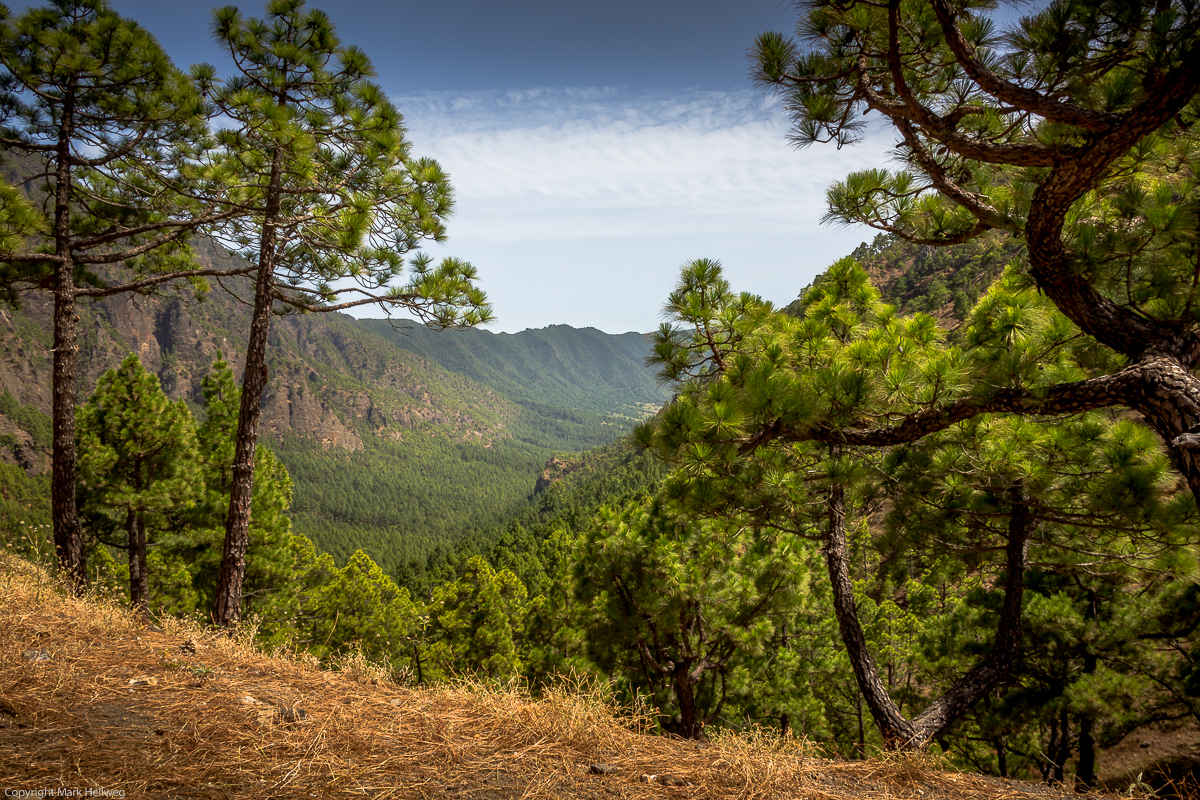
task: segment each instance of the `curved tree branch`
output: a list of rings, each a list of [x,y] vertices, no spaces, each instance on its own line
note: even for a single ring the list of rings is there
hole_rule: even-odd
[[[982,396],[968,396],[948,404],[921,409],[906,416],[898,423],[881,427],[839,428],[823,422],[793,428],[781,420],[775,420],[762,428],[757,434],[740,445],[739,452],[744,455],[771,441],[794,443],[812,441],[859,446],[881,447],[909,443],[981,414],[1013,413],[1031,416],[1061,416],[1120,405],[1139,407],[1141,400],[1141,391],[1150,371],[1162,365],[1136,364],[1112,374],[1054,386],[1039,392],[1023,388],[1002,388]]]
[[[1051,99],[1034,90],[1004,80],[977,59],[957,23],[945,0],[930,0],[942,28],[945,40],[958,63],[972,80],[982,89],[1000,101],[1053,122],[1077,127],[1094,132],[1104,132],[1121,123],[1120,115],[1098,111],[1073,104]]]

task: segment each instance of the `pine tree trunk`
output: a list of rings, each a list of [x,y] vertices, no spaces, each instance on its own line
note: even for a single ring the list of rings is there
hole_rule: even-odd
[[[254,455],[263,394],[268,379],[266,353],[272,305],[272,294],[280,203],[281,149],[276,146],[268,189],[258,263],[254,305],[243,379],[238,428],[235,449],[231,494],[216,597],[212,617],[214,624],[228,628],[235,626],[240,618],[246,554],[249,542],[249,530],[254,472]]]
[[[944,694],[913,719],[922,744],[926,743],[968,711],[1007,676],[1017,656],[1022,636],[1022,605],[1029,539],[1034,526],[1023,485],[1019,482],[1010,489],[1009,497],[1010,505],[1007,535],[1004,598],[996,633],[989,651],[980,663],[965,674]]]
[[[76,381],[77,365],[76,314],[71,265],[59,263],[57,267],[54,315],[54,342],[52,420],[52,516],[55,546],[59,563],[66,573],[74,590],[78,593],[87,586],[86,556],[83,549],[82,534],[76,503],[77,466],[76,443]]]
[[[141,612],[147,611],[149,602],[149,582],[147,560],[147,540],[144,513],[140,512],[137,516],[137,558],[139,565],[139,583],[138,588],[139,600],[134,607]]]
[[[87,587],[86,560],[76,502],[77,469],[75,416],[76,412],[77,344],[76,288],[74,282],[74,261],[69,247],[70,227],[70,141],[73,130],[73,95],[67,94],[59,133],[55,178],[56,183],[54,228],[56,263],[53,285],[54,305],[54,342],[52,408],[52,474],[51,493],[53,532],[57,557],[76,594]]]
[[[953,723],[1008,675],[1020,643],[1023,589],[1029,535],[1032,525],[1023,489],[1019,484],[1010,491],[1012,504],[1006,551],[1005,599],[992,648],[982,662],[965,674],[945,693],[912,720],[905,718],[887,692],[869,649],[857,614],[849,572],[845,522],[844,488],[834,483],[827,497],[828,531],[824,549],[839,630],[852,665],[860,692],[889,749],[920,749]]]
[[[1093,732],[1095,722],[1089,717],[1085,717],[1080,720],[1079,753],[1074,787],[1076,792],[1085,793],[1091,790],[1096,782],[1096,750]]]
[[[1053,750],[1053,763],[1052,784],[1061,785],[1065,778],[1065,765],[1070,756],[1071,749],[1070,720],[1068,709],[1064,706],[1060,719],[1060,734],[1058,740],[1058,747]]]
[[[698,715],[695,693],[695,683],[692,678],[687,663],[676,666],[672,679],[673,688],[680,711],[680,718],[677,728],[673,733],[683,738],[692,739],[701,738],[702,729]]]
[[[1079,727],[1078,758],[1074,786],[1075,792],[1084,793],[1093,788],[1096,782],[1096,745],[1094,737],[1094,718],[1086,714],[1080,717]],[[1094,626],[1098,613],[1099,598],[1095,590],[1088,590],[1089,603],[1084,617]],[[1095,673],[1098,662],[1097,656],[1089,648],[1085,653],[1084,658],[1083,675],[1091,675]]]
[[[1146,423],[1158,433],[1167,443],[1173,466],[1184,476],[1193,494],[1200,504],[1200,446],[1189,442],[1184,435],[1200,427],[1200,378],[1193,374],[1181,360],[1160,356],[1150,356],[1140,360],[1146,376],[1140,391],[1131,404],[1142,416]],[[1181,437],[1185,438],[1178,444],[1174,443]]]
[[[144,612],[148,604],[148,578],[146,573],[145,534],[144,524],[135,510],[129,508],[126,521],[130,598],[131,608],[136,612]]]
[[[832,589],[834,610],[843,642],[847,650],[861,695],[889,747],[904,748],[916,739],[916,730],[901,713],[886,691],[870,651],[857,615],[852,584],[849,573],[845,518],[845,490],[839,483],[830,487],[827,499],[828,529],[824,549],[824,553]]]
[[[139,561],[136,554],[136,514],[132,508],[127,508],[125,525],[126,531],[126,547],[128,566],[130,601],[132,608],[136,609],[138,604],[138,590],[140,585],[139,574]]]

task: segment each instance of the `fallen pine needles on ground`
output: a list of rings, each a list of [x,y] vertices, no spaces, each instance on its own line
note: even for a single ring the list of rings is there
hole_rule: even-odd
[[[263,656],[245,639],[230,638],[174,619],[149,627],[109,601],[67,597],[39,569],[0,553],[0,787],[15,790],[103,790],[106,796],[169,798],[360,797],[387,798],[738,798],[753,799],[932,798],[997,799],[1065,795],[1041,786],[993,780],[946,771],[921,756],[850,762],[814,758],[805,743],[759,731],[715,734],[710,742],[698,743],[647,734],[648,711],[617,708],[601,686],[567,680],[536,700],[518,688],[466,682],[416,690],[389,683],[368,664],[351,658],[339,671],[322,670],[307,657]]]

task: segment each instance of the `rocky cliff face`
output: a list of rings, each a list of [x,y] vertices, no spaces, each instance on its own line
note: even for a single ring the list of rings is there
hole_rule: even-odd
[[[485,387],[475,387],[412,354],[404,352],[359,329],[357,321],[339,314],[273,319],[268,362],[270,375],[259,433],[277,437],[291,436],[329,448],[362,450],[364,436],[379,435],[396,441],[417,432],[486,444],[505,435],[504,421],[518,412]],[[250,309],[243,301],[249,287],[234,283],[232,295],[217,288],[201,302],[182,296],[154,297],[124,296],[80,307],[80,355],[77,391],[81,403],[89,396],[99,376],[133,351],[158,378],[165,392],[173,399],[183,398],[197,408],[202,402],[201,383],[215,357],[222,353],[240,378]],[[17,402],[49,415],[51,403],[52,302],[47,294],[27,294],[20,309],[0,308],[0,394],[7,390]],[[0,412],[0,459],[38,472],[46,467],[48,453],[12,420]],[[199,253],[203,262],[229,258],[209,246]]]
[[[554,484],[560,481],[580,466],[582,462],[577,459],[569,459],[558,456],[554,456],[547,460],[546,464],[535,483],[534,494],[540,494]]]

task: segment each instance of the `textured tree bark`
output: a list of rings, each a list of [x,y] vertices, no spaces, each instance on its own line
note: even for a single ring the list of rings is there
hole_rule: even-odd
[[[791,731],[791,724],[790,715],[786,712],[780,713],[780,735],[782,739],[788,737]],[[788,628],[786,620],[781,623],[781,649],[787,648],[790,642],[790,638],[788,634]]]
[[[680,718],[676,731],[671,731],[682,738],[693,739],[701,738],[702,733],[702,727],[699,720],[695,695],[695,684],[687,664],[681,663],[676,665],[672,675],[672,685],[680,711]]]
[[[246,550],[248,546],[254,471],[254,456],[262,398],[268,377],[265,354],[269,334],[280,200],[282,151],[275,147],[268,189],[258,263],[254,306],[247,350],[233,468],[231,494],[217,590],[212,616],[214,624],[231,629],[240,621]]]
[[[1085,717],[1080,720],[1079,748],[1079,755],[1074,785],[1075,792],[1086,793],[1094,787],[1096,780],[1096,745],[1093,733],[1094,721],[1091,717]]]
[[[53,532],[57,558],[75,592],[80,593],[87,586],[87,567],[76,503],[76,385],[78,345],[77,340],[76,287],[74,283],[74,262],[69,245],[71,176],[70,169],[70,143],[73,132],[73,95],[69,94],[64,104],[63,117],[60,123],[55,169],[56,187],[54,221],[57,260],[53,282],[54,306],[54,341],[52,411],[52,473],[51,492]]]
[[[1142,358],[1141,363],[1147,375],[1129,404],[1142,415],[1144,420],[1165,440],[1174,467],[1183,475],[1195,497],[1200,503],[1200,448],[1190,447],[1184,442],[1176,443],[1177,439],[1200,425],[1200,378],[1193,374],[1186,361],[1168,356],[1150,355]]]
[[[140,587],[140,563],[137,557],[136,536],[136,512],[131,508],[126,510],[126,519],[125,523],[127,542],[126,547],[128,562],[129,583],[131,606],[136,610],[138,606],[138,591]]]
[[[1143,394],[1150,373],[1163,369],[1167,365],[1157,360],[1149,359],[1111,374],[1069,383],[1060,384],[1035,392],[1028,389],[1006,387],[913,412],[892,425],[874,428],[850,428],[834,426],[824,421],[793,428],[778,418],[740,445],[739,452],[747,454],[768,441],[793,442],[817,441],[833,445],[884,447],[912,442],[982,414],[1017,414],[1039,416],[1062,416],[1119,405],[1136,406]],[[1192,379],[1199,387],[1200,379]],[[1176,380],[1187,378],[1177,375]]]
[[[87,586],[87,567],[75,494],[77,479],[75,429],[77,356],[76,315],[73,281],[71,275],[72,266],[70,261],[56,265],[54,320],[53,396],[52,403],[52,517],[56,555],[77,594]]]
[[[1059,728],[1057,735],[1057,746],[1051,748],[1053,760],[1050,782],[1059,785],[1063,783],[1065,776],[1065,765],[1070,756],[1071,749],[1070,718],[1068,709],[1064,706],[1057,721]]]
[[[841,637],[846,647],[860,692],[889,747],[905,747],[916,738],[916,729],[901,713],[886,691],[870,651],[857,614],[849,571],[849,560],[846,536],[844,487],[836,483],[830,487],[827,502],[828,531],[824,547],[824,553],[832,589],[833,603]]]
[[[136,612],[146,612],[148,605],[148,577],[146,559],[146,546],[145,523],[140,514],[131,509],[127,513],[126,525],[128,538],[128,549],[131,608]]]
[[[1005,598],[992,648],[980,663],[965,674],[944,694],[911,720],[905,717],[888,694],[868,647],[856,610],[848,565],[848,551],[846,542],[844,489],[836,484],[830,488],[827,500],[828,532],[824,549],[839,629],[850,659],[861,694],[888,747],[892,749],[920,749],[960,717],[1008,675],[1020,644],[1023,588],[1031,523],[1023,488],[1015,485],[1010,494],[1012,505],[1006,550]]]

